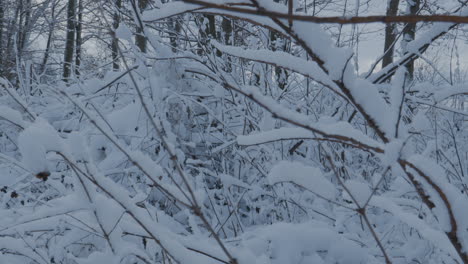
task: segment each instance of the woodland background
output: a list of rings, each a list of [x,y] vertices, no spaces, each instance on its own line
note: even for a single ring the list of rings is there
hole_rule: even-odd
[[[460,0],[192,0],[180,1],[136,0],[0,0],[0,263],[77,264],[110,263],[134,264],[153,263],[256,263],[261,264],[328,263],[468,263],[468,203],[467,42],[468,2]]]

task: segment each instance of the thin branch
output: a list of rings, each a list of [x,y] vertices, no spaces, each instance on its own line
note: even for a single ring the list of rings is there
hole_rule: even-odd
[[[288,21],[300,21],[316,23],[341,24],[352,24],[387,23],[406,23],[429,22],[447,22],[460,24],[464,24],[468,23],[468,17],[462,16],[438,14],[430,15],[412,15],[390,16],[354,16],[350,17],[338,16],[322,17],[305,15],[301,15],[271,11],[261,8],[260,9],[246,8],[213,3],[197,0],[184,0],[184,2],[201,5],[207,7],[255,15],[273,17],[280,19],[288,19]]]

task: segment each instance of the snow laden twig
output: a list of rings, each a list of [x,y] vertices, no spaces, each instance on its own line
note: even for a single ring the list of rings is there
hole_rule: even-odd
[[[110,130],[107,129],[105,125],[96,118],[91,112],[86,109],[84,105],[65,91],[61,90],[58,92],[67,98],[78,108],[83,112],[88,119],[105,137],[109,139],[114,146],[115,146],[142,172],[143,172],[154,185],[156,187],[171,198],[182,204],[186,206],[190,206],[188,198],[186,194],[179,187],[180,194],[183,194],[183,199],[180,195],[174,194],[175,190],[169,186],[163,183],[158,179],[159,175],[155,175],[151,171],[155,170],[161,174],[161,167],[148,160],[149,158],[140,153],[133,152],[129,150],[122,144],[119,141]],[[147,165],[154,166],[153,168],[147,167]],[[147,160],[143,162],[142,158]]]
[[[359,131],[353,129],[349,124],[344,122],[335,127],[335,125],[330,126],[317,124],[318,125],[312,125],[313,121],[309,117],[286,108],[278,104],[272,99],[262,95],[253,87],[239,87],[235,85],[224,81],[223,86],[239,93],[245,96],[272,114],[273,118],[281,120],[321,136],[325,139],[331,139],[350,144],[358,148],[375,152],[376,153],[384,153],[383,145],[365,136]],[[346,135],[339,132],[340,131],[347,131]]]
[[[173,164],[177,172],[182,179],[191,197],[190,201],[190,205],[186,206],[191,209],[196,216],[200,218],[205,226],[215,239],[223,251],[229,259],[229,264],[236,264],[237,260],[233,257],[224,244],[221,240],[219,236],[211,226],[211,225],[206,218],[203,213],[201,207],[189,182],[187,176],[180,163],[173,147],[169,142],[163,129],[161,125],[153,118],[142,92],[132,73],[129,73],[130,77],[134,85],[144,110],[146,114],[162,143],[164,147],[168,153]],[[128,64],[127,66],[125,62],[125,64],[128,69]]]
[[[394,88],[395,94],[393,100],[397,121],[396,125],[384,121],[386,113],[390,111],[388,106],[376,91],[375,87],[369,82],[355,77],[350,67],[345,63],[338,61],[327,51],[316,48],[317,44],[309,40],[302,29],[295,22],[294,26],[289,27],[278,17],[268,12],[267,16],[302,47],[323,72],[330,75],[330,77],[349,101],[353,104],[377,135],[384,143],[391,144],[392,137],[398,136],[399,125],[403,106],[402,101],[403,93]],[[390,70],[385,69],[370,79],[374,83],[378,83],[392,75],[393,71],[415,59],[420,52],[424,52],[434,40],[445,34],[449,30],[457,24],[446,24],[440,23],[424,37],[412,42],[410,46],[410,52],[395,65],[390,65]],[[278,110],[258,99],[260,97],[254,94],[253,90],[247,92],[223,80],[225,88],[234,90],[246,96],[268,111],[274,113],[273,117],[325,136],[331,136],[315,128],[309,126],[307,120],[291,118],[291,114],[285,109]],[[452,230],[447,234],[462,260],[467,263],[467,257],[460,242],[460,236],[457,232],[457,221],[453,216],[451,201],[443,198],[447,194],[440,187],[424,174],[418,173],[436,191],[435,195],[442,197],[443,203],[437,205],[448,210],[452,224]],[[427,190],[416,180],[409,171],[405,170],[421,198],[428,207],[433,209],[436,205],[431,200]],[[266,11],[268,7],[256,0],[251,0],[257,11]],[[396,158],[403,168],[412,164],[400,158]],[[332,66],[341,70],[341,75],[335,70],[333,71]],[[251,59],[263,62],[251,55]],[[236,49],[224,50],[233,53]],[[242,52],[237,52],[243,58]],[[308,32],[310,36],[310,27]]]
[[[459,24],[456,19],[451,21],[445,21],[449,23],[439,22],[441,23],[435,23],[422,35],[416,39],[408,43],[408,52],[395,62],[386,66],[378,72],[369,76],[368,78],[372,83],[377,84],[383,83],[393,76],[400,67],[404,66],[417,59],[422,54],[427,50],[432,43],[445,35]],[[464,17],[468,14],[468,10],[466,3],[462,3],[460,7],[456,9],[453,13],[460,13],[459,17]]]
[[[188,178],[180,163],[173,147],[169,142],[163,129],[157,121],[153,118],[148,105],[138,84],[133,73],[130,70],[129,75],[130,79],[133,84],[145,113],[148,119],[155,130],[163,145],[170,157],[177,172],[182,179],[186,188],[190,196],[189,198],[177,184],[177,187],[184,195],[188,202],[183,204],[192,210],[195,215],[201,219],[207,230],[211,233],[222,250],[228,258],[230,264],[237,264],[237,260],[233,257],[221,240],[219,236],[211,226],[207,219],[203,214],[202,209],[188,180]],[[135,14],[138,14],[138,19],[143,30],[143,32],[145,31],[144,26],[139,17],[139,12],[133,4]],[[124,59],[123,61],[124,65],[127,70],[131,68]],[[119,53],[123,56],[120,46],[118,49]],[[107,23],[110,29],[112,25],[106,20]]]
[[[144,213],[140,212],[141,208],[134,205],[132,201],[128,201],[129,199],[123,195],[127,192],[118,187],[110,180],[96,174],[93,175],[89,174],[83,170],[70,158],[66,154],[59,152],[58,154],[79,173],[96,186],[107,195],[121,206],[144,231],[166,252],[178,263],[186,263],[180,260],[185,257],[182,255],[172,253],[182,248],[182,246],[177,244],[174,240],[168,237],[167,231],[164,231],[164,227],[154,222],[148,220]]]
[[[364,220],[371,233],[383,255],[385,259],[385,264],[391,264],[392,262],[385,249],[383,245],[374,228],[370,222],[366,212],[367,207],[368,203],[367,200],[362,206],[360,203],[351,191],[342,180],[339,175],[335,165],[332,159],[327,152],[326,157],[330,165],[337,180],[344,190],[352,200],[357,207],[355,210]],[[370,200],[374,194],[373,192],[368,200]]]
[[[7,80],[3,78],[0,78],[0,85],[3,86],[4,89],[12,98],[19,106],[21,106],[28,115],[28,116],[31,121],[35,121],[36,117],[27,105],[27,104],[20,96],[12,87],[11,83]]]

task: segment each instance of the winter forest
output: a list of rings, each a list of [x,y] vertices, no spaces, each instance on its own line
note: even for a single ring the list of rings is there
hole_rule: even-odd
[[[0,0],[0,264],[378,264],[468,264],[468,27],[468,0]]]

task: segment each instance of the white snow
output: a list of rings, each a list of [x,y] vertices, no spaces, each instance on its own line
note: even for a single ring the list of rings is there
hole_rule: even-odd
[[[336,189],[334,185],[324,177],[322,173],[319,169],[314,167],[306,166],[298,162],[293,162],[281,161],[271,169],[268,175],[269,182],[273,185],[277,183],[286,182],[291,182],[300,186],[312,192],[313,193],[330,200],[334,200],[336,195]]]

